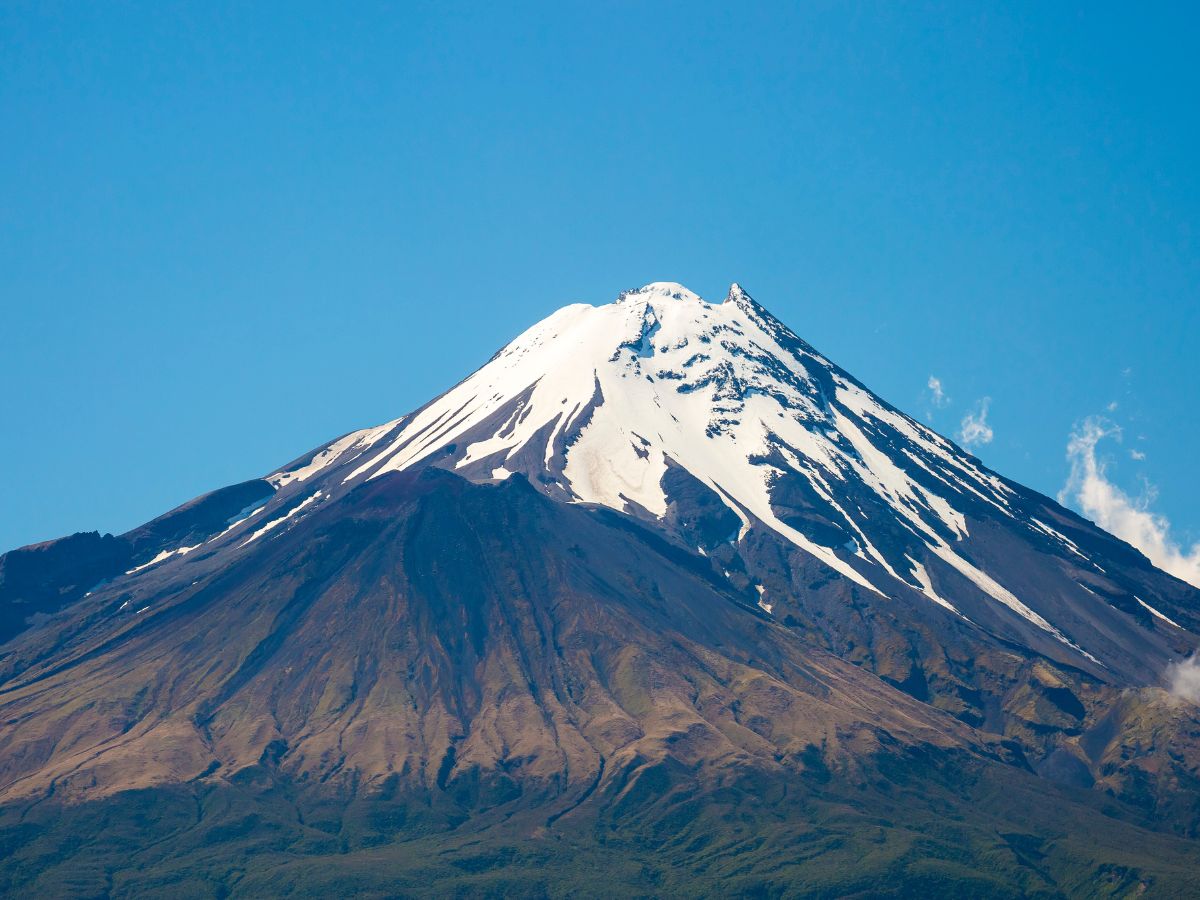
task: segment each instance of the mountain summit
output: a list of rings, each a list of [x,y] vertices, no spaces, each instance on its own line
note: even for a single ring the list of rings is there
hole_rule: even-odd
[[[628,890],[689,893],[708,885],[750,891],[800,884],[815,894],[855,893],[885,874],[904,890],[991,892],[1018,883],[1018,894],[1186,885],[1200,822],[1200,717],[1160,687],[1199,642],[1200,591],[1154,568],[1142,554],[1046,497],[993,473],[955,444],[897,410],[807,344],[734,283],[723,303],[710,303],[677,283],[654,282],[600,306],[567,305],[521,334],[466,379],[411,414],[338,438],[262,478],[207,494],[123,536],[79,535],[9,552],[0,564],[0,840],[13,849],[1,871],[10,889],[56,891],[86,871],[117,872],[141,889],[262,892],[291,877],[299,884],[427,887],[430,877],[470,893],[541,884],[545,892],[586,889],[588,867],[604,868]],[[163,837],[127,858],[149,808]],[[116,836],[78,849],[100,821]]]
[[[1095,672],[1112,667],[1149,680],[1189,646],[1168,612],[1174,600],[1107,576],[1102,563],[1066,534],[1081,523],[1056,505],[990,472],[953,443],[896,410],[809,346],[734,283],[724,303],[711,304],[678,283],[658,282],[623,293],[611,305],[568,305],[526,331],[460,384],[408,417],[347,435],[267,479],[279,489],[309,485],[308,503],[326,501],[364,481],[422,465],[436,465],[475,481],[502,480],[519,473],[554,499],[603,505],[663,527],[704,555],[723,543],[743,544],[751,531],[768,532],[862,594],[887,599],[917,593],[951,615]],[[1002,531],[1005,556],[992,563],[972,534]],[[758,584],[764,609],[773,610],[779,593]],[[702,497],[706,516],[693,511],[681,494]]]

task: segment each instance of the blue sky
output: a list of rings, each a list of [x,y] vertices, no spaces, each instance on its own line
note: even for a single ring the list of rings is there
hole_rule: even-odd
[[[336,434],[398,416],[445,389],[526,326],[569,301],[608,302],[624,287],[671,279],[718,300],[733,280],[885,398],[950,435],[985,401],[992,440],[973,448],[990,467],[1052,495],[1068,481],[1067,439],[1094,415],[1123,431],[1092,442],[1108,483],[1133,499],[1154,487],[1152,511],[1169,519],[1176,544],[1200,538],[1200,484],[1195,473],[1200,323],[1200,85],[1195,8],[1106,4],[736,4],[415,4],[36,4],[0,6],[0,423],[0,548],[88,529],[123,531],[202,491],[265,473]],[[948,401],[936,407],[927,386],[937,376]]]

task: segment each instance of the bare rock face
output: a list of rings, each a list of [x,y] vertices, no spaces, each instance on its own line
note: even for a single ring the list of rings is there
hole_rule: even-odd
[[[363,875],[365,891],[398,866],[470,893],[520,885],[580,890],[579,859],[639,892],[690,893],[719,879],[747,891],[774,890],[785,867],[814,893],[855,893],[892,877],[899,890],[1039,894],[1181,886],[1200,857],[1200,716],[1161,688],[1167,668],[1196,649],[1200,593],[1053,501],[997,475],[945,439],[895,410],[794,335],[736,285],[724,303],[710,304],[678,285],[655,283],[602,307],[568,306],[517,338],[476,373],[411,415],[339,438],[262,479],[213,492],[121,537],[80,535],[0,556],[0,845],[11,848],[0,881],[9,890],[65,891],[82,870],[128,873],[132,891],[262,892],[261,861],[308,884]],[[129,857],[128,844],[150,820],[168,836]],[[84,846],[74,837],[101,822],[106,839]],[[557,881],[529,880],[561,863]]]

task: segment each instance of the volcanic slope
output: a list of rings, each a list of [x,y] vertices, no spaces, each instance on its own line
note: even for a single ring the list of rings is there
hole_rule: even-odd
[[[710,304],[678,285],[656,283],[601,306],[568,306],[521,335],[462,383],[407,417],[338,438],[264,478],[208,494],[122,537],[80,535],[0,556],[0,722],[0,841],[10,851],[0,869],[11,890],[256,892],[286,882],[297,892],[345,878],[373,891],[388,878],[417,892],[433,878],[463,891],[588,891],[588,871],[610,872],[632,891],[671,893],[735,883],[747,890],[790,884],[800,892],[1011,890],[1015,895],[1180,890],[1198,857],[1200,726],[1195,710],[1160,689],[1170,666],[1196,649],[1198,592],[1059,504],[987,470],[970,454],[891,407],[792,333],[736,285],[723,303]],[[151,848],[138,842],[146,827],[163,833]]]

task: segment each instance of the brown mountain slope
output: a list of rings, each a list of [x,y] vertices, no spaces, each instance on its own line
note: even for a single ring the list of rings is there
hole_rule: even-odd
[[[618,514],[552,502],[519,479],[480,486],[428,468],[372,481],[226,567],[218,557],[184,558],[163,567],[139,594],[103,589],[5,648],[1,703],[0,891],[13,895],[187,896],[338,895],[672,895],[948,896],[1185,895],[1200,850],[1158,831],[1151,815],[1093,792],[1064,790],[1030,773],[1019,752],[804,641],[799,629],[773,622],[707,563]]]
[[[832,758],[854,758],[895,742],[984,749],[970,729],[888,687],[869,673],[803,643],[691,557],[615,514],[573,508],[544,499],[521,480],[481,487],[432,469],[375,480],[229,567],[209,570],[200,558],[164,574],[151,599],[99,591],[53,624],[11,645],[2,662],[7,679],[0,689],[0,800],[31,796],[84,797],[204,776],[224,778],[268,758],[292,779],[373,785],[390,778],[423,790],[463,785],[485,804],[518,794],[569,803],[635,761],[674,759],[688,766],[802,769],[810,745]]]
[[[182,559],[137,582],[140,593],[104,588],[5,648],[0,696],[0,889],[12,894],[129,896],[398,895],[713,895],[950,896],[1183,895],[1200,853],[1194,843],[1164,835],[1147,813],[1092,792],[1063,790],[1029,772],[1020,752],[804,641],[802,631],[773,621],[705,562],[620,514],[551,502],[519,478],[484,486],[431,469],[378,478],[227,565],[218,557]]]

